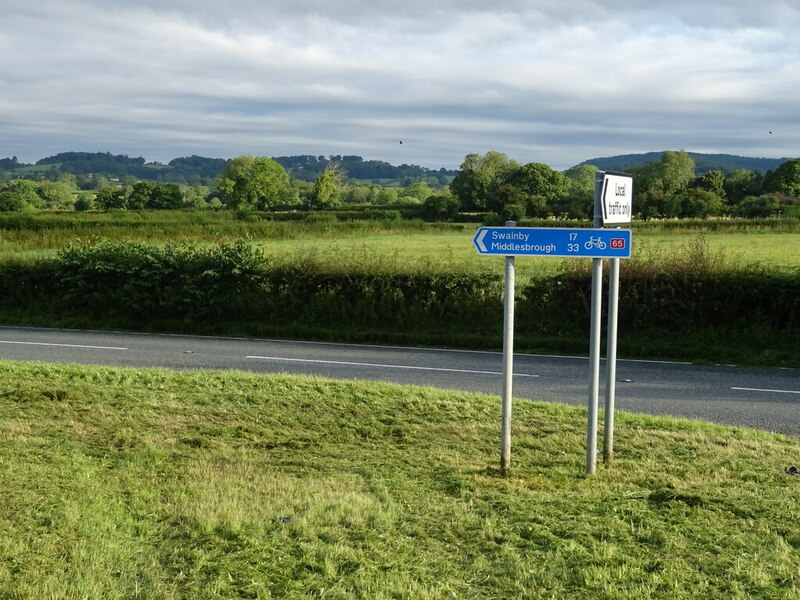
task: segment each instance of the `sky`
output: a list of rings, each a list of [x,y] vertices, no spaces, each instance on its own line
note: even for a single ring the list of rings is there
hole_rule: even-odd
[[[800,8],[798,0],[409,0],[38,0],[34,2],[0,1],[0,158],[15,156],[27,163],[64,151],[108,152],[162,162],[194,154],[211,157],[356,154],[365,158],[437,168],[457,168],[468,153],[502,152],[521,163],[542,162],[560,171],[590,158],[662,150],[680,150],[776,158],[800,156]]]

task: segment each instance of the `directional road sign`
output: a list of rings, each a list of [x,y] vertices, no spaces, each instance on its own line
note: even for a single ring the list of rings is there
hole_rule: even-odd
[[[629,175],[607,172],[604,175],[601,199],[602,211],[602,220],[604,225],[630,223],[632,212],[633,178]]]
[[[501,256],[538,256],[612,258],[629,258],[631,254],[631,231],[618,229],[575,229],[508,227],[480,227],[474,236],[473,243],[479,254]]]

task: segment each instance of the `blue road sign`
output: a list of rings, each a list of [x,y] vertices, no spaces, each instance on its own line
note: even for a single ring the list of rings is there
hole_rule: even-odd
[[[473,243],[479,254],[486,255],[513,256],[537,256],[611,258],[629,258],[631,254],[631,231],[619,229],[574,229],[507,227],[480,227],[474,236]]]

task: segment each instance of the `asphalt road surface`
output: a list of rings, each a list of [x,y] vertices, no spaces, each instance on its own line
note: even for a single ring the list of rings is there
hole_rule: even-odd
[[[284,373],[316,375],[335,379],[381,381],[501,395],[502,387],[502,357],[500,353],[270,340],[6,327],[0,327],[0,359],[130,367],[161,367],[178,370],[201,369],[236,369],[260,373]],[[629,412],[695,418],[726,425],[741,425],[800,437],[800,370],[722,366],[695,366],[688,363],[619,360],[617,364],[617,409]],[[588,358],[516,354],[514,360],[514,397],[583,406],[587,404],[590,373]]]

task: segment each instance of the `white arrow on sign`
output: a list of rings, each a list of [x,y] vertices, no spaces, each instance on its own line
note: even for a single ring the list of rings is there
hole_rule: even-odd
[[[475,240],[476,245],[477,245],[481,252],[488,252],[488,250],[483,242],[484,238],[489,231],[486,229],[481,229],[478,234]]]

